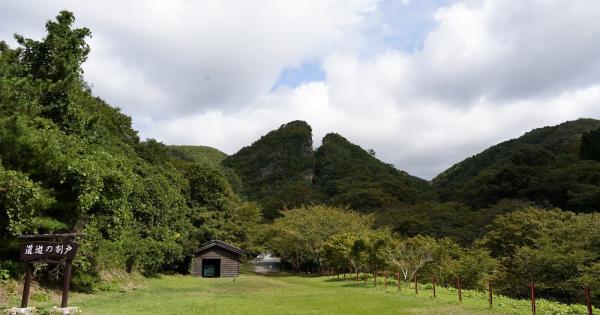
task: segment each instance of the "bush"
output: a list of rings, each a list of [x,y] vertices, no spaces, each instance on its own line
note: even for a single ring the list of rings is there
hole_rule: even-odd
[[[72,276],[71,284],[74,289],[87,293],[92,293],[98,291],[101,284],[101,280],[99,276],[95,274],[87,273],[77,273]]]

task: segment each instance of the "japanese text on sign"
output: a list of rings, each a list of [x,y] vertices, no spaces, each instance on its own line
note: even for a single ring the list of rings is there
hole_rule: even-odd
[[[78,244],[72,241],[62,242],[31,241],[31,242],[22,243],[20,257],[23,262],[50,260],[53,259],[66,259],[71,260],[73,259],[78,248]]]

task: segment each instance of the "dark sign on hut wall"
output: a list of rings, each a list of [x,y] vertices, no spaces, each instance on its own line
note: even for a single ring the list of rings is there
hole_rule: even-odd
[[[69,260],[73,260],[79,245],[73,241],[59,242],[37,241],[23,242],[21,248],[20,257],[21,261],[26,262],[44,261],[49,260],[54,261],[66,259]]]
[[[64,234],[24,235],[20,236],[21,242],[20,258],[26,265],[26,273],[21,306],[23,308],[27,307],[34,264],[39,263],[64,264],[63,291],[61,305],[62,308],[66,308],[68,304],[68,298],[71,276],[72,262],[75,257],[78,247],[75,237],[79,235],[73,233],[68,233]]]

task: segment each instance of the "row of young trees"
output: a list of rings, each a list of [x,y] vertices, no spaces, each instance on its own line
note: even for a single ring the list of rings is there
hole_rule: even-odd
[[[456,277],[460,277],[464,288],[484,289],[491,280],[497,291],[512,296],[527,297],[527,283],[535,282],[540,294],[547,298],[554,298],[567,302],[580,301],[582,284],[591,286],[594,298],[600,296],[600,214],[577,214],[556,209],[552,210],[528,208],[497,217],[486,229],[485,234],[470,246],[464,247],[449,238],[435,238],[423,235],[407,237],[392,232],[386,228],[374,228],[372,216],[327,206],[316,205],[284,211],[282,217],[274,221],[270,230],[268,247],[279,255],[297,272],[322,272],[332,268],[340,272],[376,274],[381,273],[400,273],[404,281],[412,281],[416,275],[425,281],[435,278],[442,285],[454,285]]]
[[[435,275],[441,283],[446,283],[459,274],[465,280],[465,284],[474,287],[491,277],[498,268],[496,261],[490,257],[489,251],[481,247],[465,249],[449,238],[437,239],[432,237],[419,235],[412,237],[404,237],[394,233],[388,228],[374,228],[372,215],[365,215],[328,206],[314,205],[283,211],[282,217],[275,220],[271,227],[268,246],[290,264],[296,272],[311,271],[321,272],[330,268],[344,272],[377,274],[383,272],[400,273],[405,281],[410,281],[418,273],[425,275]]]

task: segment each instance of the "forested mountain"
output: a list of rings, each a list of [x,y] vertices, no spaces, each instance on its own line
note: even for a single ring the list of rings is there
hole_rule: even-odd
[[[244,186],[244,194],[251,200],[257,201],[262,205],[264,217],[271,219],[277,217],[279,210],[313,202],[320,199],[312,187],[312,183],[314,174],[315,160],[312,144],[312,128],[303,121],[293,121],[265,135],[248,147],[242,148],[239,152],[224,159],[222,164],[234,170],[242,179]]]
[[[433,198],[433,191],[427,181],[410,175],[403,171],[398,170],[392,165],[383,163],[368,152],[339,135],[331,132],[325,136],[315,155],[316,159],[315,176],[314,184],[316,189],[322,193],[334,205],[343,206],[347,205],[354,209],[370,210],[385,208],[400,204],[412,204]]]
[[[465,245],[484,234],[486,226],[497,216],[530,206],[555,207],[581,212],[599,211],[600,202],[600,120],[581,119],[556,126],[536,129],[518,138],[494,146],[453,166],[429,182],[412,176],[378,160],[374,155],[334,133],[326,135],[320,147],[313,152],[311,129],[305,122],[297,121],[283,125],[237,153],[224,159],[222,164],[239,174],[244,184],[243,195],[263,206],[265,215],[269,219],[277,218],[279,210],[305,204],[322,203],[375,213],[376,224],[391,226],[395,231],[408,235],[426,234],[438,237],[450,237]]]
[[[580,119],[566,122],[557,126],[540,128],[527,133],[521,137],[498,144],[453,166],[436,177],[433,181],[441,199],[447,201],[460,201],[477,208],[486,207],[506,198],[531,200],[545,206],[553,206],[576,211],[600,211],[600,120]]]
[[[433,191],[426,181],[410,175],[378,160],[370,153],[351,143],[341,136],[333,133],[324,137],[322,144],[315,153],[312,144],[312,132],[310,126],[302,121],[295,121],[284,125],[262,137],[251,145],[228,157],[223,161],[223,165],[231,168],[241,177],[245,187],[244,192],[250,199],[260,202],[264,209],[265,217],[271,219],[278,216],[278,211],[285,207],[291,208],[304,204],[323,203],[341,206],[364,211],[370,211],[401,204],[411,204],[433,198]]]

